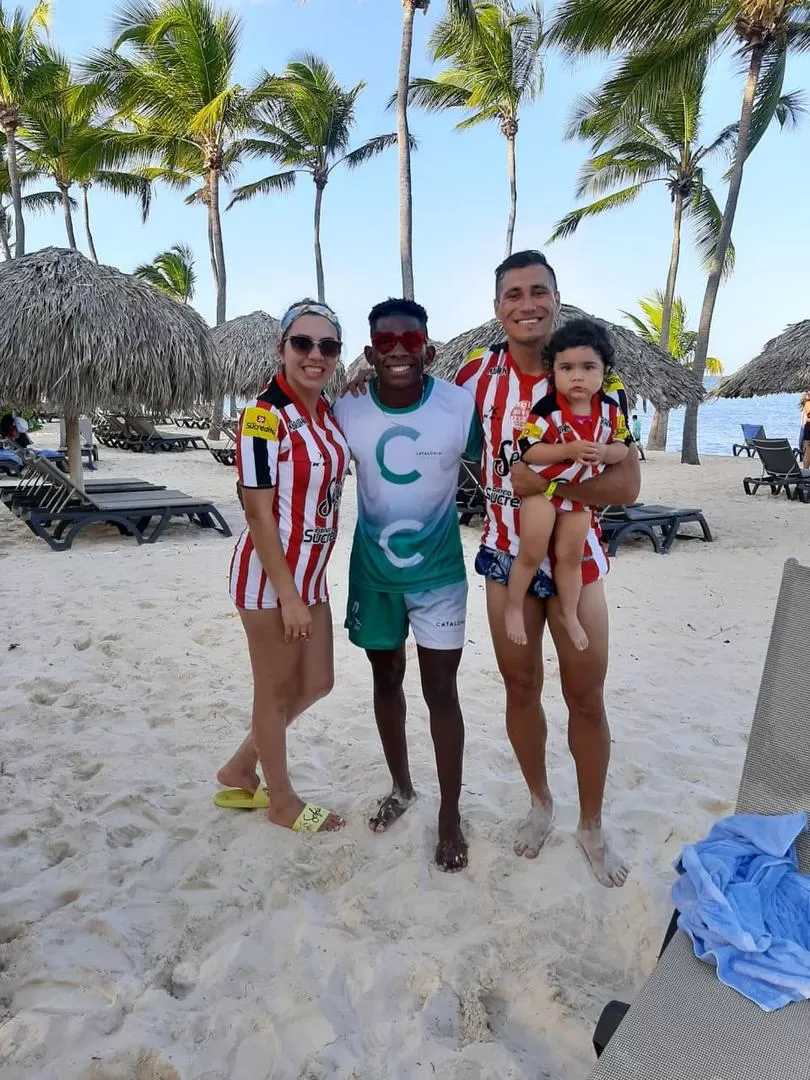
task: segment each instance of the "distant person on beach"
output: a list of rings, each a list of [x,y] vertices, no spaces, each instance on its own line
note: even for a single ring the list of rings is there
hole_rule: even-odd
[[[641,423],[637,414],[633,413],[630,429],[632,437],[635,443],[641,443]]]
[[[8,440],[20,449],[24,449],[32,445],[32,441],[28,433],[29,425],[24,418],[13,413],[8,413],[0,417],[0,437]]]
[[[583,584],[581,566],[587,537],[593,526],[593,508],[554,494],[561,482],[579,483],[601,473],[607,465],[617,464],[626,458],[631,438],[621,406],[602,389],[612,370],[614,351],[605,331],[590,319],[572,320],[555,331],[544,353],[549,372],[549,392],[535,403],[521,432],[512,461],[521,460],[550,483],[543,494],[530,494],[521,500],[519,549],[509,571],[505,617],[507,637],[520,646],[528,643],[523,614],[525,598],[537,571],[545,560],[552,542],[555,556],[554,577],[562,623],[576,650],[586,651],[589,639],[577,616]]]
[[[517,440],[528,419],[533,403],[547,394],[551,386],[543,353],[556,327],[560,304],[555,273],[541,252],[525,251],[513,254],[497,268],[495,276],[495,313],[506,331],[507,341],[473,353],[455,380],[473,396],[483,429],[482,479],[487,501],[487,516],[475,570],[485,578],[489,624],[498,665],[506,687],[506,728],[531,795],[531,813],[519,828],[514,852],[535,859],[552,829],[553,805],[546,773],[547,724],[540,700],[543,682],[542,637],[547,619],[558,655],[562,690],[569,711],[568,742],[576,764],[580,806],[578,840],[599,881],[608,886],[621,886],[629,873],[625,862],[610,846],[602,825],[603,795],[610,754],[610,736],[603,696],[608,656],[608,614],[603,581],[609,565],[595,530],[589,532],[582,559],[582,589],[578,617],[588,638],[588,649],[579,652],[565,629],[548,562],[536,572],[524,601],[524,619],[529,648],[511,641],[506,631],[505,614],[509,574],[520,544],[520,497],[546,493],[549,481],[521,462],[511,464]],[[623,461],[580,483],[558,483],[555,495],[588,506],[633,503],[641,484],[638,455],[632,445]],[[626,395],[618,378],[609,375],[602,389],[627,414]]]
[[[810,468],[810,392],[805,392],[802,396],[800,403],[802,422],[802,441],[801,446],[803,457],[803,468]]]
[[[232,789],[214,796],[218,805],[229,807],[267,807],[270,822],[299,831],[335,831],[344,824],[340,817],[317,805],[305,803],[293,789],[287,767],[286,730],[299,715],[332,690],[334,678],[332,619],[326,583],[326,570],[337,534],[338,509],[349,460],[349,450],[322,392],[334,372],[342,347],[341,327],[336,315],[327,306],[305,299],[286,311],[279,328],[280,371],[241,414],[237,442],[238,487],[248,525],[236,544],[230,571],[230,591],[247,635],[254,681],[252,732],[217,776],[220,783]],[[259,787],[257,759],[261,762],[266,787]]]
[[[358,518],[350,562],[347,625],[351,642],[365,650],[372,668],[375,718],[392,779],[392,792],[381,801],[369,824],[374,831],[384,832],[405,812],[415,795],[409,768],[406,732],[406,703],[403,690],[409,629],[416,642],[423,694],[429,713],[441,795],[435,861],[442,871],[459,871],[467,865],[467,847],[459,817],[465,727],[457,695],[457,674],[465,638],[467,584],[455,498],[461,459],[466,452],[476,461],[480,456],[480,436],[473,400],[459,388],[426,373],[436,351],[428,340],[426,310],[412,301],[391,299],[374,307],[369,316],[371,344],[364,353],[375,374],[367,389],[336,401],[335,412],[357,466]]]

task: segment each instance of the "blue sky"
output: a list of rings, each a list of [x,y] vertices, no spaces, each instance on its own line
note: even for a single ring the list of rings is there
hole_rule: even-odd
[[[586,147],[562,140],[574,97],[599,83],[605,66],[590,61],[573,68],[557,56],[549,57],[542,101],[524,111],[518,139],[519,203],[515,247],[543,247],[557,269],[563,299],[616,322],[641,297],[664,284],[671,239],[670,204],[662,184],[655,186],[635,205],[583,225],[573,239],[545,245],[555,222],[575,205],[574,186]],[[414,157],[415,272],[417,297],[428,307],[432,336],[444,340],[491,317],[492,270],[502,256],[508,199],[504,141],[495,124],[456,134],[452,114],[432,116],[413,110],[411,123],[421,147]],[[810,243],[806,177],[810,166],[810,116],[799,132],[770,131],[748,163],[736,224],[737,271],[721,291],[710,350],[733,371],[788,324],[809,316],[806,256]],[[400,0],[231,0],[245,24],[239,79],[245,83],[262,68],[278,72],[298,50],[314,51],[328,60],[345,86],[364,80],[368,84],[359,101],[356,142],[394,129],[396,121],[384,105],[395,88],[401,29]],[[355,173],[337,171],[325,192],[323,234],[327,296],[343,319],[350,359],[365,342],[367,310],[378,300],[400,293],[396,151],[391,152]],[[277,315],[290,301],[315,290],[312,232],[313,184],[303,175],[293,194],[260,199],[223,215],[228,274],[228,318],[261,308]],[[177,241],[190,244],[197,258],[199,285],[195,306],[211,321],[214,313],[204,209],[184,206],[181,196],[160,189],[147,224],[141,224],[136,204],[92,192],[94,229],[100,259],[128,271]],[[114,0],[55,0],[52,35],[73,59],[109,40]],[[717,67],[708,97],[705,130],[708,139],[738,115],[742,81],[730,63]],[[695,326],[703,295],[703,279],[687,236],[679,286]],[[417,14],[413,74],[430,74],[425,39],[443,10],[443,0],[434,0],[427,18]],[[63,220],[57,215],[28,221],[28,248],[65,243]],[[810,56],[791,61],[786,89],[810,86]],[[271,171],[272,166],[248,164],[239,178],[242,183]],[[716,192],[725,197],[717,168]]]

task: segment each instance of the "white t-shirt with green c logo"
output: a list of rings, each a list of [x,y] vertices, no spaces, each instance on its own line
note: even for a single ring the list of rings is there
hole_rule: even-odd
[[[334,414],[346,438],[357,467],[358,514],[350,565],[352,585],[376,590],[402,593],[426,591],[466,579],[455,498],[462,456],[480,461],[480,437],[474,401],[466,391],[442,380],[429,377],[421,401],[406,409],[390,409],[380,403],[372,383],[367,394],[355,398],[348,395],[335,403]]]

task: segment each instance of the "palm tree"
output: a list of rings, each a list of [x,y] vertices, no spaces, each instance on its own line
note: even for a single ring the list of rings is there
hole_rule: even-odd
[[[209,242],[216,294],[216,325],[226,320],[227,276],[220,207],[222,172],[239,157],[239,140],[250,129],[255,93],[234,81],[243,24],[232,10],[218,8],[212,0],[130,0],[116,18],[117,37],[112,48],[95,53],[85,64],[86,73],[105,87],[119,114],[130,121],[131,129],[108,141],[107,154],[114,163],[138,153],[166,179],[202,178],[202,192],[198,199],[207,209]],[[216,439],[222,415],[219,406],[212,417],[211,437]]]
[[[21,123],[22,111],[46,91],[48,73],[40,33],[47,30],[50,13],[50,0],[38,0],[30,15],[26,16],[20,6],[10,13],[0,1],[0,126],[6,138],[8,167],[15,220],[15,252],[18,256],[25,253],[25,225],[23,211],[22,187],[18,163],[16,133]]]
[[[414,299],[412,182],[411,175],[411,140],[408,118],[408,100],[415,14],[418,9],[426,15],[431,0],[401,0],[403,11],[403,24],[396,100],[397,118],[397,141],[399,162],[400,214],[400,249],[403,295],[407,299]],[[448,0],[447,11],[459,19],[474,22],[474,0]]]
[[[670,325],[678,275],[683,220],[688,217],[694,226],[696,246],[707,269],[712,263],[722,216],[716,200],[706,181],[705,166],[736,138],[736,126],[731,124],[705,145],[699,144],[705,87],[705,64],[695,80],[690,80],[653,113],[630,121],[604,103],[599,94],[585,96],[578,105],[567,137],[589,138],[595,151],[581,172],[576,196],[597,196],[595,201],[574,210],[557,223],[551,241],[572,235],[583,221],[630,204],[650,185],[663,184],[669,193],[674,215],[672,240],[666,286],[663,296],[659,343],[666,351],[670,338]],[[648,441],[648,449],[666,449],[668,410],[656,411]],[[730,244],[725,259],[725,273],[733,269],[734,249]]]
[[[457,130],[464,130],[486,121],[496,121],[507,142],[507,161],[510,190],[510,208],[506,238],[506,255],[511,255],[517,207],[516,146],[520,110],[523,104],[537,99],[543,87],[542,47],[544,39],[541,6],[534,0],[519,9],[511,0],[475,0],[475,26],[450,12],[437,26],[431,36],[429,44],[434,62],[449,61],[449,66],[434,79],[417,78],[410,82],[409,102],[432,111],[460,108],[468,112],[467,118],[457,125]]]
[[[244,139],[244,151],[256,157],[268,157],[283,166],[286,170],[234,189],[231,205],[249,200],[259,195],[289,191],[295,186],[298,173],[310,174],[315,186],[314,223],[314,243],[318,299],[325,301],[325,284],[320,235],[323,194],[333,171],[342,164],[351,169],[359,167],[397,143],[397,135],[393,133],[374,137],[353,150],[348,150],[355,119],[355,104],[366,83],[361,82],[349,90],[342,88],[326,62],[311,54],[305,54],[288,65],[282,77],[268,77],[263,86],[266,101],[259,108],[255,128],[260,137]]]
[[[10,176],[6,151],[5,139],[0,145],[0,249],[5,260],[10,260],[12,256],[10,238],[13,232],[13,206]],[[22,194],[22,206],[28,211],[35,213],[51,212],[61,206],[61,193],[57,190],[47,190]],[[42,176],[34,170],[18,167],[18,175],[21,189],[43,180]]]
[[[191,249],[183,244],[176,244],[169,249],[158,254],[151,263],[139,265],[134,271],[134,275],[147,281],[162,292],[173,297],[183,304],[188,304],[193,298],[196,285],[196,274],[194,268],[194,259]]]
[[[680,296],[673,297],[669,307],[669,327],[666,342],[663,336],[666,303],[666,295],[659,289],[654,294],[639,301],[638,305],[642,313],[641,317],[628,312],[622,312],[645,341],[665,349],[677,362],[692,370],[697,336],[696,332],[687,328],[688,317],[684,302]],[[657,408],[653,418],[653,427],[659,420],[659,426],[665,435],[663,445],[652,447],[648,441],[648,448],[666,450],[666,436],[669,409]],[[717,358],[711,357],[706,360],[705,372],[713,376],[721,376],[724,372],[723,363]]]
[[[721,48],[733,47],[746,58],[747,72],[727,195],[715,251],[707,279],[694,354],[694,373],[703,379],[714,311],[741,190],[745,161],[768,127],[781,98],[788,53],[810,49],[810,0],[681,0],[677,5],[668,0],[563,0],[553,36],[571,51],[586,53],[615,49],[631,52],[609,84],[617,110],[638,115],[640,105],[667,98],[674,88]],[[681,462],[699,465],[697,446],[698,405],[686,407]]]
[[[60,194],[69,247],[77,249],[72,213],[76,205],[70,194],[72,186],[77,183],[82,191],[84,220],[89,250],[94,261],[99,262],[90,226],[88,192],[93,183],[116,194],[133,195],[139,199],[143,221],[148,217],[151,198],[151,183],[141,175],[98,167],[107,139],[117,134],[99,120],[99,88],[87,88],[74,82],[69,62],[57,53],[45,50],[48,62],[48,93],[28,105],[17,140],[25,164],[35,172],[53,179]]]

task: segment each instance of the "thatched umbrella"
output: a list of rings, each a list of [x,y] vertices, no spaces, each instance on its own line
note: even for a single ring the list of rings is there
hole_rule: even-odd
[[[690,370],[683,367],[660,349],[646,342],[630,329],[589,315],[574,306],[562,305],[559,323],[575,318],[591,318],[605,328],[611,336],[615,350],[615,366],[624,383],[631,403],[638,397],[652,402],[656,407],[671,408],[702,401],[703,389]],[[439,348],[432,370],[435,375],[448,379],[453,379],[466,357],[474,350],[492,345],[504,340],[505,334],[499,321],[494,319],[458,336]]]
[[[780,393],[801,393],[810,389],[810,319],[790,326],[780,335],[769,341],[759,355],[737,371],[721,380],[711,393],[710,397],[735,398],[745,398]]]
[[[257,311],[232,319],[211,330],[221,367],[224,391],[233,397],[252,398],[263,388],[279,366],[277,349],[279,321],[263,311]],[[333,400],[346,383],[346,374],[343,365],[339,363],[324,391]]]
[[[208,328],[199,314],[138,279],[113,268],[91,262],[77,251],[49,248],[0,264],[0,398],[21,405],[35,406],[44,399],[61,405],[65,421],[71,479],[81,486],[82,470],[78,416],[99,407],[132,411],[145,406],[160,413],[188,405],[201,395],[212,400],[218,385],[218,369]]]

